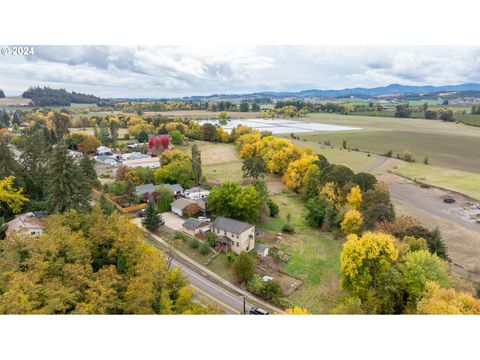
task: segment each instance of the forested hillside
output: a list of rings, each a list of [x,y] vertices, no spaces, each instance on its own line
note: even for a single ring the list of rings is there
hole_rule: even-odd
[[[101,99],[92,95],[73,92],[68,92],[64,89],[54,89],[47,87],[31,87],[26,91],[22,94],[23,98],[27,98],[32,99],[35,105],[40,106],[68,106],[72,103],[96,103]]]

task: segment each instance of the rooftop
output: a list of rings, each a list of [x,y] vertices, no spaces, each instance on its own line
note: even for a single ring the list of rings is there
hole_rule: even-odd
[[[209,224],[209,222],[200,220],[195,218],[188,218],[182,225],[183,227],[190,230],[195,230],[201,227],[205,226]]]
[[[8,233],[22,229],[44,229],[43,225],[38,218],[34,217],[32,213],[27,213],[19,215],[14,219],[8,222],[7,225],[8,225],[7,232]]]
[[[177,207],[175,208],[183,209],[188,206],[194,204],[196,204],[196,201],[186,198],[180,198],[171,203],[172,208],[173,207]]]
[[[148,184],[140,185],[135,187],[135,193],[138,195],[142,195],[146,193],[150,193],[156,191],[156,187],[154,184],[150,183]]]
[[[235,234],[240,234],[244,232],[254,226],[250,224],[236,220],[223,217],[217,217],[215,221],[212,224],[212,228],[216,228],[221,230],[228,231]]]

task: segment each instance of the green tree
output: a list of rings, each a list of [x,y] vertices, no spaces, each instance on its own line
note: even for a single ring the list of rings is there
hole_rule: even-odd
[[[195,174],[192,168],[192,162],[189,160],[175,160],[160,168],[156,170],[155,175],[155,182],[158,184],[166,183],[173,184],[177,183],[186,188],[190,188],[194,183]]]
[[[157,206],[152,196],[149,200],[147,206],[145,213],[145,215],[142,221],[144,225],[149,231],[153,231],[157,229],[162,223],[162,219],[160,214],[158,213]]]
[[[242,253],[237,256],[233,264],[233,271],[236,278],[242,283],[247,282],[253,277],[254,273],[254,265],[252,257],[246,253]]]
[[[26,140],[26,145],[20,157],[20,163],[23,168],[23,172],[25,175],[25,189],[27,194],[33,199],[38,200],[42,200],[45,194],[46,174],[46,166],[48,155],[47,145],[43,136],[43,132],[40,130],[30,132],[25,135]]]
[[[249,110],[249,103],[245,101],[242,101],[240,104],[239,108],[240,112],[248,112]]]
[[[111,215],[115,210],[115,208],[113,204],[107,200],[105,194],[102,192],[99,199],[99,204],[104,214],[107,216]]]
[[[252,177],[256,181],[261,177],[262,177],[268,172],[267,165],[265,161],[262,157],[257,155],[255,150],[250,157],[244,159],[242,166],[243,178]]]
[[[6,233],[8,226],[5,221],[3,217],[0,217],[0,240],[4,239],[6,235]]]
[[[173,144],[178,145],[179,145],[183,144],[184,140],[184,135],[179,131],[177,130],[175,130],[170,133],[171,139]]]
[[[170,210],[170,205],[174,200],[174,196],[173,191],[169,188],[165,186],[159,186],[157,188],[158,197],[157,198],[157,205],[158,211],[163,212],[171,211]]]
[[[85,178],[89,183],[91,187],[97,186],[100,184],[97,175],[96,171],[94,167],[95,164],[95,160],[87,156],[83,156],[79,164]]]
[[[450,284],[450,280],[445,263],[436,255],[423,250],[407,253],[404,263],[400,267],[403,277],[404,286],[408,296],[408,308],[413,312],[416,308],[416,304],[421,298],[426,286],[427,282],[432,281],[437,283],[442,287],[448,287]]]
[[[137,135],[137,137],[136,138],[139,143],[146,143],[149,139],[149,135],[147,131],[145,130],[141,130]]]
[[[63,145],[59,145],[54,149],[48,162],[47,177],[47,185],[46,189],[47,197],[47,205],[50,213],[59,212],[63,212],[70,209],[75,209],[81,211],[89,208],[89,204],[90,186],[89,182],[85,177],[81,169],[68,154],[67,148]]]
[[[209,123],[204,123],[200,128],[200,139],[206,141],[212,142],[216,142],[218,138],[217,135],[217,131],[215,126]]]
[[[329,213],[331,207],[327,200],[323,197],[313,198],[309,199],[305,205],[306,213],[305,217],[307,224],[313,227],[321,227],[328,218]]]
[[[192,167],[194,175],[195,181],[195,185],[199,186],[202,175],[202,166],[201,153],[199,149],[198,148],[197,144],[193,144],[191,151],[192,161]]]

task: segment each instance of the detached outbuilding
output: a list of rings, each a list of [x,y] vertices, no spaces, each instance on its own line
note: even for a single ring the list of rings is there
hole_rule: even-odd
[[[180,216],[187,216],[191,217],[199,212],[199,207],[196,202],[196,201],[190,199],[184,198],[180,198],[171,203],[171,211],[176,214]]]

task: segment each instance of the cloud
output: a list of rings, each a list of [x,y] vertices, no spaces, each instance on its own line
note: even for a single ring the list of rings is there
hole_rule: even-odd
[[[234,93],[273,90],[282,91],[293,91],[313,88],[332,89],[361,86],[365,87],[382,86],[394,83],[413,85],[435,85],[480,82],[480,47],[388,47],[280,46],[240,47],[226,46],[222,47],[194,46],[187,47],[169,46],[156,47],[152,46],[35,46],[35,56],[0,56],[0,85],[8,94],[15,95],[21,93],[27,86],[44,85],[91,93],[106,97],[170,97],[217,93]]]

